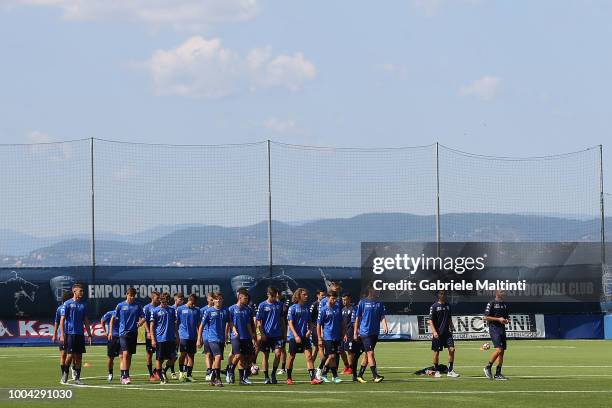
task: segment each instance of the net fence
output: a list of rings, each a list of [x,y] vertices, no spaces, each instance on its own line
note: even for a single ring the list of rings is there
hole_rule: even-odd
[[[0,268],[92,265],[125,266],[259,266],[274,265],[354,267],[360,264],[360,243],[366,241],[437,241],[454,241],[567,242],[571,241],[600,242],[601,234],[600,147],[564,155],[522,159],[473,155],[440,145],[387,149],[325,148],[270,142],[216,146],[185,146],[138,144],[89,139],[69,142],[28,145],[0,145]],[[271,220],[271,241],[268,229]]]

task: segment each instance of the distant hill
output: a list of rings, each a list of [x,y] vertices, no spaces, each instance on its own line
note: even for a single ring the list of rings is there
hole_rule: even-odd
[[[158,227],[133,235],[98,233],[96,243],[96,260],[99,265],[153,265],[174,266],[249,265],[268,264],[268,224],[264,222],[244,227],[225,227],[190,224]],[[435,217],[398,213],[370,213],[348,218],[327,219],[296,223],[272,222],[274,263],[281,264],[324,266],[358,266],[360,258],[360,242],[365,241],[435,241]],[[441,240],[446,241],[504,241],[513,242],[600,241],[600,220],[517,214],[464,213],[441,215]],[[0,229],[0,251],[6,255],[0,255],[0,267],[90,265],[90,240],[84,236],[37,238]],[[38,245],[24,252],[27,246]],[[606,223],[612,226],[609,218]]]

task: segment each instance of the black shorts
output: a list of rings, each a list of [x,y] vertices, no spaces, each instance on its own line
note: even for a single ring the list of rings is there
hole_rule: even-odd
[[[361,342],[363,346],[363,350],[366,352],[370,351],[374,351],[375,348],[378,340],[378,335],[370,335],[372,336],[367,336],[361,337]]]
[[[315,330],[312,331],[311,340],[312,344],[316,347],[318,347],[318,335],[316,331],[316,327]]]
[[[155,347],[152,346],[151,339],[147,338],[145,340],[146,352],[150,354],[154,354],[156,351]]]
[[[248,356],[255,355],[255,351],[253,345],[252,340],[248,339],[240,339],[235,337],[231,339],[232,350],[232,354],[235,355],[242,354],[240,355]]]
[[[125,334],[120,336],[120,351],[123,352],[127,351],[130,354],[136,354],[137,338],[137,332],[126,332]]]
[[[267,353],[271,351],[272,350],[280,349],[284,348],[284,343],[283,338],[279,337],[266,337],[266,341],[261,341],[259,345],[259,350],[262,352]]]
[[[206,340],[204,340],[203,345],[203,353],[206,354],[210,354],[211,352],[210,346],[208,341]]]
[[[341,340],[324,340],[324,353],[325,355],[329,355],[334,354],[339,352]]]
[[[225,344],[224,342],[208,342],[209,346],[212,356],[221,356],[221,360],[223,360],[223,356]]]
[[[195,340],[187,339],[181,339],[180,342],[180,347],[179,345],[180,352],[184,352],[190,354],[195,354],[196,352],[196,342]]]
[[[79,354],[86,353],[84,335],[72,334],[65,334],[65,341],[64,348],[67,354]]]
[[[445,348],[449,349],[450,348],[454,348],[454,340],[452,334],[446,334],[442,335],[437,338],[432,337],[432,345],[431,347],[432,351],[437,351],[437,352],[441,351]]]
[[[158,342],[156,349],[156,360],[160,361],[167,360],[171,360],[175,359],[177,355],[176,352],[176,341],[166,341],[164,342]]]
[[[495,348],[500,348],[506,351],[507,347],[507,343],[506,334],[505,330],[493,330],[489,329],[490,334],[494,349]]]
[[[360,341],[356,341],[352,339],[349,338],[348,341],[342,341],[341,343],[340,350],[346,352],[355,354],[360,352],[361,350],[362,345]]]
[[[304,353],[305,350],[311,350],[312,348],[311,340],[308,338],[302,337],[301,339],[301,343],[297,343],[294,338],[290,339],[289,342],[288,350],[290,354]]]
[[[113,336],[111,340],[107,342],[107,355],[109,358],[113,358],[119,356],[120,352],[120,340],[118,336]]]
[[[64,344],[61,344],[60,342],[58,349],[59,347],[59,351],[63,351],[61,352],[65,351],[65,349]]]

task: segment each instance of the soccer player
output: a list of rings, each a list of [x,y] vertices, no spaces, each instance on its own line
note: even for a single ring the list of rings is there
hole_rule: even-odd
[[[113,338],[114,326],[118,324],[121,355],[121,361],[120,365],[121,371],[121,384],[127,385],[132,383],[129,372],[131,364],[132,355],[136,353],[138,331],[138,327],[145,323],[144,314],[142,307],[139,303],[135,301],[136,291],[132,286],[126,290],[126,300],[118,304],[115,309],[115,315],[111,318],[108,336],[110,342]]]
[[[297,353],[304,353],[311,384],[315,385],[323,382],[315,377],[315,373],[312,352],[310,321],[310,309],[305,305],[308,299],[308,292],[303,288],[298,288],[293,294],[293,300],[294,304],[289,307],[287,318],[289,331],[288,335],[289,339],[289,354],[287,364],[287,385],[294,385],[292,378],[293,364]]]
[[[228,367],[231,383],[234,383],[235,368],[238,364],[241,385],[251,385],[249,378],[250,370],[250,365],[253,360],[255,353],[254,347],[255,341],[255,328],[253,322],[253,314],[252,310],[249,306],[249,293],[245,290],[241,290],[238,295],[238,299],[235,305],[230,306],[229,311],[231,323],[231,338],[233,361]]]
[[[82,354],[86,352],[84,334],[84,328],[89,338],[90,346],[92,342],[92,336],[90,324],[87,315],[87,304],[83,299],[84,292],[83,286],[79,284],[75,284],[72,289],[73,297],[65,302],[60,320],[59,327],[64,328],[60,336],[60,343],[64,344],[64,347],[67,354],[64,370],[61,380],[61,384],[67,384],[69,368],[74,359],[75,375],[74,384],[81,385],[84,384],[80,378],[81,371]]]
[[[153,371],[153,356],[155,353],[155,349],[152,345],[151,341],[152,335],[149,329],[149,324],[151,316],[151,311],[155,308],[160,305],[160,293],[154,290],[151,294],[151,302],[143,307],[143,311],[145,319],[145,335],[146,357],[146,363],[150,381],[155,382],[160,381],[160,380]]]
[[[318,310],[317,319],[321,312],[328,304],[327,294],[330,291],[334,291],[340,294],[341,292],[341,287],[339,283],[335,282],[330,282],[328,286],[328,292],[324,292],[318,304]],[[326,360],[322,357],[324,357],[324,350],[319,347],[319,352],[320,362],[318,367],[316,371],[317,378],[322,379],[322,373],[324,366],[325,368]],[[340,298],[338,297],[336,302],[338,306],[342,310],[342,304]]]
[[[203,327],[208,327],[208,343],[213,359],[211,383],[212,386],[223,387],[221,380],[221,361],[223,357],[225,342],[231,326],[229,311],[222,308],[223,300],[222,293],[218,292],[213,295],[213,307],[207,309],[201,319],[201,323],[198,330],[197,337],[197,346],[202,347],[202,335]]]
[[[205,381],[211,381],[212,375],[212,356],[210,348],[207,341],[208,335],[208,326],[204,324],[203,329],[203,352],[205,355],[205,360],[206,372]],[[207,305],[200,309],[200,316],[203,316],[206,312],[208,308],[212,308],[214,305],[214,293],[210,291],[207,295]]]
[[[176,310],[169,306],[170,294],[165,291],[160,298],[160,305],[151,311],[150,331],[152,334],[151,342],[156,351],[156,361],[155,370],[157,375],[160,379],[160,384],[167,384],[167,371],[176,359],[176,348],[179,342],[178,331],[178,326],[176,323]],[[166,360],[166,367],[162,371],[162,364]]]
[[[446,294],[443,290],[438,292],[438,300],[430,308],[429,326],[432,333],[432,344],[431,348],[433,352],[433,363],[435,372],[434,376],[438,378],[441,377],[439,366],[439,354],[445,346],[448,351],[448,369],[447,376],[455,378],[460,376],[453,369],[454,363],[455,347],[454,347],[452,315],[450,306],[446,301]]]
[[[180,349],[180,353],[185,363],[181,365],[179,357],[179,381],[184,381],[193,382],[192,371],[193,373],[194,359],[196,351],[196,345],[198,329],[199,324],[202,319],[202,315],[200,309],[196,306],[198,297],[193,293],[189,295],[187,303],[177,308],[177,323],[179,327]]]
[[[108,338],[111,329],[110,326],[110,322],[113,317],[115,317],[115,310],[112,310],[105,313],[101,318],[100,323],[104,329],[108,339],[107,344],[107,352],[108,362],[107,360],[108,375],[107,379],[109,383],[112,382],[113,377],[114,363],[114,359],[120,355],[120,344],[119,325],[114,325],[113,329],[112,338]]]
[[[61,334],[65,331],[65,328],[59,325],[61,320],[62,313],[64,309],[64,303],[72,297],[72,292],[65,292],[62,298],[62,302],[56,310],[54,322],[54,329],[51,341],[53,343],[60,340]],[[67,369],[66,364],[66,353],[63,342],[59,342],[59,352],[61,373],[63,377],[64,370]]]
[[[281,335],[282,341],[282,346],[280,350],[281,354],[281,367],[276,373],[276,375],[287,375],[286,366],[287,356],[286,347],[288,331],[287,318],[288,314],[288,310],[290,306],[290,300],[286,297],[284,292],[279,291],[277,295],[277,300],[282,303],[283,307],[281,315],[282,323],[285,330]]]
[[[323,357],[322,350],[319,350],[318,343],[318,337],[316,328],[318,316],[319,308],[319,304],[321,300],[325,295],[325,291],[321,289],[316,291],[316,297],[315,301],[311,304],[310,309],[310,328],[312,335],[312,342],[314,347],[313,354],[313,363],[315,362],[317,355],[322,360]],[[320,377],[321,373],[321,369],[317,369],[317,377]]]
[[[178,307],[184,304],[184,296],[182,292],[178,292],[173,295],[174,300],[174,304],[170,307],[176,311]],[[175,369],[174,360],[170,366],[171,376],[172,379],[178,379]],[[179,356],[179,366],[184,365],[184,356]],[[179,351],[179,344],[177,340],[176,350],[175,350],[177,354]]]
[[[502,367],[507,346],[505,325],[509,322],[509,317],[508,306],[503,300],[505,292],[497,289],[495,299],[487,304],[485,311],[484,320],[488,322],[490,335],[495,349],[492,354],[487,365],[484,369],[485,376],[490,379],[504,381],[508,379],[502,373]],[[492,366],[497,360],[496,374],[492,376]]]
[[[260,349],[264,356],[262,362],[265,377],[264,384],[277,384],[276,373],[280,361],[281,353],[281,349],[283,345],[282,335],[285,331],[284,323],[281,318],[282,316],[283,304],[277,300],[278,289],[270,286],[267,290],[267,300],[260,303],[258,309],[256,317],[257,323],[257,327],[260,333],[259,339]],[[272,349],[274,353],[274,358],[271,379],[269,375],[269,354]]]
[[[355,382],[356,380],[356,362],[359,357],[361,346],[360,342],[354,340],[352,335],[354,326],[353,325],[355,312],[355,308],[352,303],[350,294],[346,293],[342,295],[342,304],[343,306],[342,311],[343,323],[346,328],[346,334],[341,344],[340,355],[345,366],[342,374],[352,374]]]
[[[317,326],[319,348],[324,350],[323,354],[324,370],[320,378],[323,382],[331,382],[327,377],[327,372],[331,369],[334,383],[340,383],[343,381],[338,377],[337,366],[339,359],[339,348],[341,340],[346,333],[342,317],[342,309],[338,301],[338,293],[334,290],[330,290],[327,296],[322,302],[326,299],[326,305],[320,304]]]
[[[379,375],[377,371],[375,355],[374,351],[380,331],[380,323],[383,322],[383,333],[388,334],[388,325],[385,316],[384,304],[376,299],[376,292],[373,287],[369,287],[366,291],[366,297],[360,300],[357,309],[354,326],[353,339],[360,338],[365,354],[357,379],[361,384],[366,382],[363,376],[368,365],[369,365],[372,373],[374,382],[379,383],[383,381],[384,377]]]

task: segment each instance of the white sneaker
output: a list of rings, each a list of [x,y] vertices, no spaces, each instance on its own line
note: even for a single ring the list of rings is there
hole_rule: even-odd
[[[74,368],[71,366],[70,370],[71,372],[71,379],[74,380],[75,378],[76,377]]]
[[[176,373],[177,372],[173,372],[172,374],[171,372],[171,378],[174,379],[178,379],[178,377]]]
[[[211,381],[212,377],[212,374],[207,374],[205,377],[205,381]]]
[[[318,368],[316,370],[315,377],[316,379],[321,380],[322,380],[322,369]]]
[[[113,374],[109,373],[107,379],[108,382],[111,383],[113,379]]]
[[[440,378],[441,376],[440,372],[438,371],[436,371],[433,376],[436,378]]]
[[[182,372],[179,372],[178,377],[179,382],[185,382],[186,380],[186,373]]]
[[[447,377],[457,378],[461,376],[453,370],[452,370],[447,373]]]
[[[281,368],[282,369],[278,369],[276,373],[276,375],[286,375],[286,370]]]

